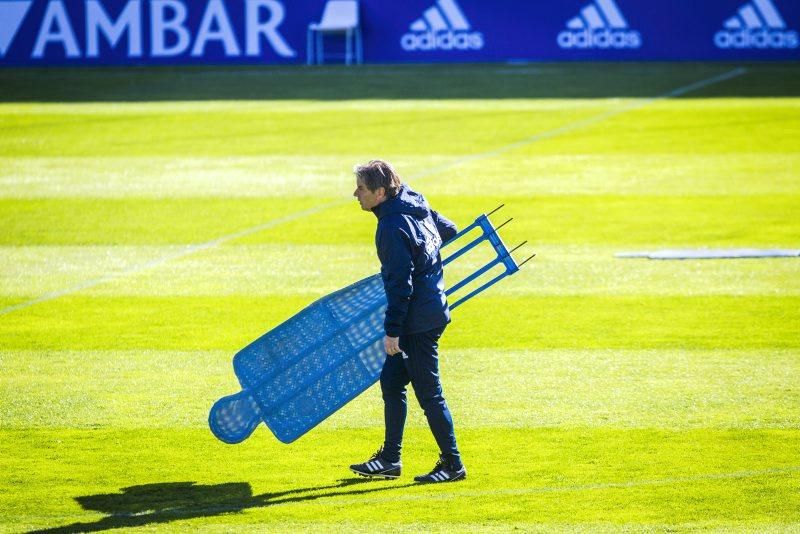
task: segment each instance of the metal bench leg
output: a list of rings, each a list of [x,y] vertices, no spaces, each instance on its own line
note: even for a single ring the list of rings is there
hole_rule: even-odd
[[[362,41],[361,30],[358,26],[355,31],[356,43],[356,60],[357,64],[363,64],[363,56]]]
[[[314,61],[313,44],[313,40],[314,32],[309,28],[307,31],[307,65],[312,65]]]
[[[351,28],[346,30],[345,39],[346,43],[345,60],[346,65],[351,65],[352,59],[352,48],[353,48],[351,40],[352,38],[352,32]]]

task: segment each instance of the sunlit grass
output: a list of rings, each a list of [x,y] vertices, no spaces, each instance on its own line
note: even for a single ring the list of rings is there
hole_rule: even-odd
[[[732,69],[722,64],[587,65],[531,65],[523,75],[511,66],[364,67],[356,78],[349,69],[278,69],[2,70],[0,79],[0,255],[0,531],[63,527],[75,531],[138,527],[163,530],[338,530],[351,532],[487,530],[796,530],[800,524],[800,264],[797,258],[729,261],[657,261],[615,258],[617,252],[677,247],[799,247],[800,105],[796,67],[787,64],[749,65],[747,74],[676,100],[659,98],[671,91]],[[412,393],[402,480],[387,483],[354,481],[345,466],[366,458],[383,440],[380,390],[373,387],[292,445],[280,444],[263,425],[240,446],[223,445],[206,428],[207,411],[216,399],[239,390],[230,362],[236,351],[320,296],[377,271],[373,215],[360,212],[352,198],[352,165],[374,157],[387,157],[439,210],[462,226],[501,203],[508,204],[494,219],[516,218],[501,234],[508,245],[529,239],[520,254],[537,252],[537,259],[481,297],[457,309],[441,343],[441,373],[470,477],[464,483],[434,487],[410,485],[411,476],[431,469],[437,451]],[[446,269],[448,284],[482,263],[483,251]]]

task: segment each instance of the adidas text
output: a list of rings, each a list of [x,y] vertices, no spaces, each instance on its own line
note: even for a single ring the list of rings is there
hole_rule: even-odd
[[[585,29],[580,30],[565,30],[559,33],[557,39],[559,46],[563,49],[607,49],[611,48],[616,49],[633,49],[640,48],[642,44],[641,34],[637,31],[631,30],[599,29],[595,30]]]
[[[424,33],[407,33],[401,37],[401,45],[404,50],[411,51],[452,50],[481,50],[484,46],[484,41],[483,34],[479,32],[448,31],[440,32],[429,31]]]
[[[752,48],[765,49],[769,48],[774,49],[794,49],[800,47],[800,40],[797,32],[792,30],[788,31],[772,30],[762,29],[760,30],[742,30],[734,31],[724,30],[717,32],[714,36],[714,42],[717,47],[724,49],[739,49]]]
[[[752,0],[739,7],[735,13],[723,22],[723,29],[714,34],[714,44],[721,49],[796,49],[800,44],[797,32],[786,28],[786,24],[776,4],[771,0]]]
[[[642,47],[642,36],[638,31],[629,29],[628,23],[614,0],[593,0],[582,8],[577,15],[568,20],[566,24],[567,28],[559,33],[556,41],[561,49],[636,49]]]

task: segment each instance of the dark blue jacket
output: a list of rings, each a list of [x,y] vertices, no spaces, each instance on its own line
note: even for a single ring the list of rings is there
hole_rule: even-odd
[[[381,272],[388,303],[384,325],[386,334],[392,337],[426,331],[446,325],[451,319],[444,291],[442,264],[439,250],[442,243],[453,237],[458,232],[454,224],[431,209],[422,195],[403,185],[397,195],[384,201],[372,210],[378,218],[376,234],[376,247],[381,266]]]

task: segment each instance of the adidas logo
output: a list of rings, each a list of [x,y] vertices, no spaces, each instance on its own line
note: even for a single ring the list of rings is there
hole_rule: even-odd
[[[723,49],[750,49],[754,48],[763,49],[795,49],[800,44],[797,31],[786,29],[786,24],[775,6],[771,0],[754,0],[743,5],[736,14],[725,21],[723,30],[717,32],[714,36],[714,42],[717,47]]]
[[[559,33],[557,37],[558,45],[563,49],[636,49],[641,47],[642,43],[641,35],[638,31],[630,30],[623,15],[613,0],[596,0],[580,10],[579,15],[567,21],[567,29]]]
[[[413,22],[410,26],[410,32],[403,35],[401,39],[401,45],[404,50],[409,51],[454,50],[481,50],[484,46],[483,33],[468,31],[472,28],[455,0],[437,0],[436,4],[424,12],[422,17]]]

